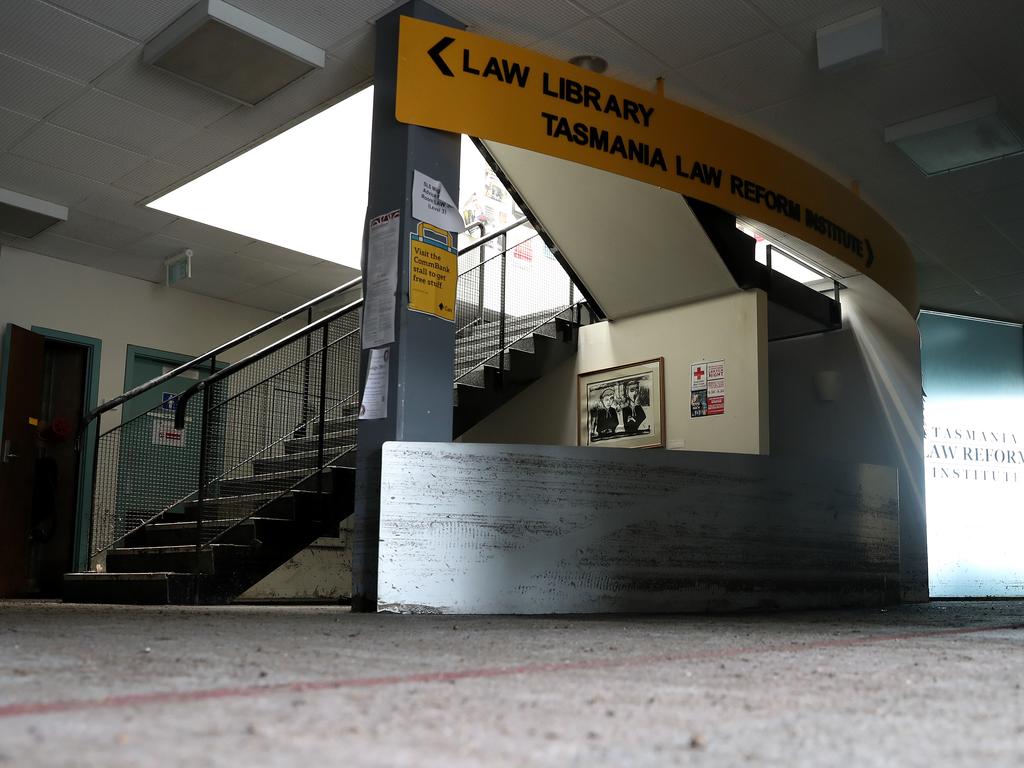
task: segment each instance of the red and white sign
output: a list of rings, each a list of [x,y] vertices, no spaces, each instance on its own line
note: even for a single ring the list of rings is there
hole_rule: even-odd
[[[186,434],[185,429],[175,429],[171,420],[157,420],[153,422],[152,437],[152,445],[180,447],[186,444]]]

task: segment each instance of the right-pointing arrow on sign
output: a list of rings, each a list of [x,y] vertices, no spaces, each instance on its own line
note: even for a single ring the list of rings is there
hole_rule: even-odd
[[[454,41],[453,37],[446,36],[442,38],[433,46],[429,49],[428,53],[442,74],[449,77],[454,77],[453,72],[442,58],[440,54]]]

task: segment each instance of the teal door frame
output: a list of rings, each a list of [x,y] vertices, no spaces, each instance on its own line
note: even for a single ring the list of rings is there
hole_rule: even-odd
[[[195,357],[153,348],[129,344],[126,348],[126,358],[124,374],[124,386],[123,391],[127,391],[131,386],[131,380],[137,358],[144,357],[155,359],[174,365],[180,365],[193,361]],[[227,363],[221,361],[216,364],[216,370],[226,367]]]
[[[88,545],[91,522],[93,477],[95,469],[95,455],[98,421],[94,420],[84,434],[80,436],[79,467],[76,500],[76,516],[74,541],[75,571],[87,570],[89,560]],[[83,416],[96,408],[98,401],[102,340],[96,338],[33,325],[31,331],[48,339],[74,344],[85,348],[87,355],[86,386]]]

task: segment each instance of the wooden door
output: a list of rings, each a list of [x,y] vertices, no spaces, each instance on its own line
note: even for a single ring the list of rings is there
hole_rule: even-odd
[[[38,423],[44,365],[44,337],[12,324],[8,326],[6,342],[8,360],[2,430],[0,437],[0,597],[16,596],[25,592],[28,585],[28,564]]]

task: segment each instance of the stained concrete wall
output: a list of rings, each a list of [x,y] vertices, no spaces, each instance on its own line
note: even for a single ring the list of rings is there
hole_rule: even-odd
[[[898,600],[899,565],[897,484],[895,469],[868,465],[733,454],[560,447],[395,442],[384,445],[380,541],[380,609],[404,612],[477,613],[660,612],[877,605]]]
[[[755,454],[768,452],[767,301],[762,291],[752,291],[580,328],[578,354],[462,435],[461,442],[491,442],[548,445],[577,445],[576,408],[577,374],[664,356],[666,448]],[[726,367],[726,409],[723,415],[690,418],[690,364],[724,359]]]
[[[826,458],[850,462],[882,464],[898,468],[899,474],[901,572],[903,599],[913,601],[928,600],[928,580],[923,467],[923,423],[919,333],[915,321],[897,302],[881,293],[866,277],[847,278],[849,290],[842,292],[843,326],[840,331],[769,343],[771,455],[807,459]]]

